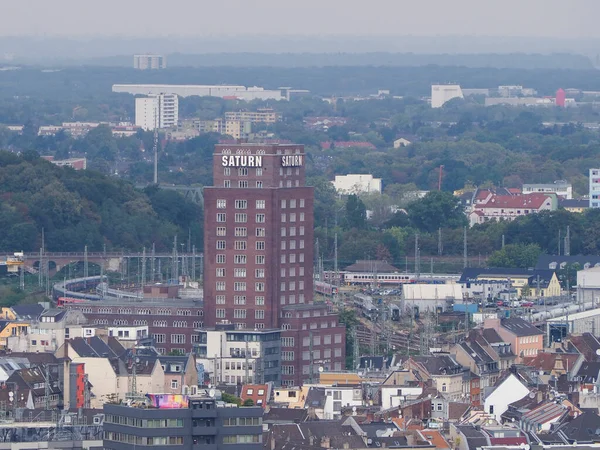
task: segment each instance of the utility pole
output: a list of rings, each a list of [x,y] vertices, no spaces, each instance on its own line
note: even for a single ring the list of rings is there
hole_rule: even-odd
[[[561,256],[561,229],[559,229],[558,232],[558,256]]]
[[[151,266],[151,280],[150,280],[152,284],[155,282],[155,258],[156,260],[155,253],[155,243],[153,243],[152,245],[151,258],[151,262],[150,260]]]
[[[338,238],[337,231],[336,231],[334,235],[334,280],[335,280],[333,284],[337,287],[338,285],[338,276],[339,278],[338,269],[338,241],[337,236]],[[320,280],[323,281],[325,280]]]
[[[154,159],[154,176],[153,181],[155,185],[158,184],[158,129],[158,117],[157,115],[155,122],[154,137],[153,141]]]
[[[505,236],[503,233],[502,238],[502,244],[501,248],[504,249],[505,245]]]
[[[356,324],[352,330],[352,334],[354,345],[353,349],[354,369],[357,369],[360,363],[360,349],[357,334],[357,329]]]
[[[467,240],[467,228],[465,225],[464,230],[464,234],[463,253],[463,260],[464,258],[463,264],[464,268],[467,268],[468,266],[468,259]]]
[[[141,285],[143,291],[143,288],[146,284],[146,249],[147,248],[143,247],[142,259],[141,276]]]
[[[171,278],[177,283],[178,283],[178,277],[179,279],[178,270],[178,261],[177,240],[177,236],[175,236],[174,239],[173,251],[172,260],[172,274]]]
[[[88,249],[87,244],[84,248],[84,278],[88,278],[89,274],[88,255]]]
[[[415,255],[415,274],[417,279],[418,279],[420,274],[419,259],[419,235],[417,232],[415,235],[415,247],[414,251]]]
[[[564,245],[564,255],[566,256],[570,256],[570,226],[567,226],[567,228]]]
[[[438,228],[438,255],[441,256],[443,252],[442,233],[442,229],[440,228],[442,227]]]

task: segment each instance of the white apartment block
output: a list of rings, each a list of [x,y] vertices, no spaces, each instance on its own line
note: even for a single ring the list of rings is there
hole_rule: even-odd
[[[134,55],[133,60],[133,68],[140,70],[151,70],[166,69],[166,58],[162,55],[157,55],[147,54],[145,55]]]
[[[335,180],[332,182],[337,192],[341,194],[382,193],[382,179],[375,178],[370,174],[349,174],[343,176],[339,175],[335,176]]]
[[[431,108],[438,108],[442,107],[445,103],[455,98],[464,98],[460,85],[432,85],[431,90]]]
[[[281,120],[281,114],[280,114],[269,108],[263,108],[256,111],[239,111],[225,112],[225,119],[228,121],[238,121],[245,122],[258,123],[273,124]]]
[[[200,330],[198,342],[194,346],[194,352],[196,356],[196,362],[204,364],[205,371],[209,373],[214,384],[222,384],[231,385],[251,383],[260,384],[272,382],[276,385],[281,384],[281,335],[280,330],[259,330],[235,329],[235,325],[224,322],[209,330]]]
[[[147,97],[136,98],[135,111],[135,125],[145,130],[163,129],[176,127],[178,122],[178,95],[161,93],[156,95],[150,95]]]
[[[600,208],[600,169],[589,169],[589,208]]]
[[[524,184],[522,188],[522,194],[545,193],[553,193],[560,197],[567,199],[573,199],[573,192],[572,185],[562,180],[558,180],[553,183],[539,184]]]

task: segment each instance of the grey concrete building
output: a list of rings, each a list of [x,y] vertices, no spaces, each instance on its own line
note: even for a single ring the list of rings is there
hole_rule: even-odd
[[[137,446],[152,446],[157,448],[219,450],[239,448],[236,444],[244,444],[244,450],[262,450],[262,419],[263,411],[261,407],[238,407],[226,405],[210,397],[187,397],[180,408],[168,408],[144,407],[110,404],[104,404],[104,449],[115,450],[128,450]]]

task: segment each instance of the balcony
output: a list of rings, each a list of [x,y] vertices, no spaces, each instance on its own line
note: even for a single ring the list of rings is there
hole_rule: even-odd
[[[194,436],[202,437],[207,436],[214,436],[217,434],[217,430],[216,426],[209,426],[197,425],[199,426],[194,426],[192,427],[192,431]]]

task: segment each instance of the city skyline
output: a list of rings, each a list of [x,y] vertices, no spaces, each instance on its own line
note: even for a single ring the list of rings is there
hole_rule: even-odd
[[[168,5],[174,20],[155,22],[156,11],[167,13],[156,0],[132,0],[126,3],[108,0],[96,6],[72,0],[59,0],[49,3],[30,0],[12,3],[10,10],[0,18],[0,36],[143,36],[147,37],[188,36],[205,37],[255,35],[318,36],[418,36],[465,35],[521,37],[578,38],[600,38],[600,31],[593,22],[600,11],[600,4],[591,0],[576,0],[567,4],[560,0],[534,0],[524,3],[513,0],[498,2],[482,2],[475,0],[459,0],[452,2],[437,0],[421,3],[403,1],[377,0],[367,3],[355,1],[330,0],[326,2],[307,0],[302,3],[285,3],[272,0],[259,0],[248,7],[246,2],[235,0],[225,3],[201,4],[187,0],[175,0]]]

